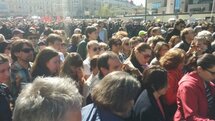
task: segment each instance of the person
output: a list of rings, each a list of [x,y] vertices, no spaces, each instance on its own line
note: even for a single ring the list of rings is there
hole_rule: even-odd
[[[132,107],[134,103],[134,98],[139,90],[140,88],[140,83],[133,77],[127,73],[125,72],[118,71],[110,73],[106,76],[93,88],[92,93],[92,98],[94,102],[94,103],[88,105],[82,108],[82,121],[124,121],[124,119],[130,116],[130,114]]]
[[[0,34],[0,53],[1,53],[8,56],[10,58],[8,58],[10,62],[10,65],[12,61],[11,58],[11,46],[12,40],[6,40],[4,36],[5,35]]]
[[[197,66],[196,70],[193,71],[184,75],[178,84],[179,85],[177,93],[177,110],[174,116],[174,121],[179,121],[183,120],[190,121],[214,121],[215,119],[215,109],[214,105],[215,101],[214,102],[215,90],[215,86],[213,82],[212,82],[215,78],[215,55],[211,54],[204,54],[204,55],[197,59]]]
[[[83,96],[83,87],[85,79],[84,79],[83,62],[83,61],[80,55],[76,52],[72,52],[71,54],[70,52],[68,56],[67,56],[60,69],[60,71],[59,75],[62,77],[67,77],[73,79],[75,81],[81,95],[82,94]]]
[[[139,80],[141,80],[143,71],[144,71],[144,69],[148,67],[148,63],[151,58],[152,54],[152,51],[149,45],[145,43],[139,43],[136,47],[132,49],[130,56],[126,59],[124,63],[126,66],[123,67],[123,70],[127,72],[132,74],[134,76]]]
[[[144,85],[145,89],[142,91],[137,100],[133,108],[133,112],[132,116],[134,121],[167,121],[165,111],[161,101],[161,99],[160,97],[166,93],[168,86],[167,75],[167,71],[163,68],[157,65],[152,65],[154,66],[151,66],[144,71],[144,78],[142,82],[142,85]]]
[[[12,121],[12,112],[10,106],[13,102],[12,97],[9,90],[8,86],[6,85],[9,80],[10,73],[9,69],[10,71],[9,61],[7,57],[2,54],[0,54],[0,108],[1,106],[0,111],[0,120],[3,121]]]
[[[163,41],[159,41],[161,42],[157,42],[157,44],[155,46],[153,51],[155,56],[150,63],[150,65],[160,65],[159,61],[162,56],[164,56],[164,55],[169,49],[169,45]]]
[[[172,48],[177,44],[181,42],[180,36],[173,35],[170,39],[168,43],[170,48]]]
[[[94,57],[92,56],[99,55],[100,54],[100,50],[99,43],[95,40],[93,40],[87,43],[87,58],[83,61],[83,65],[84,69],[85,79],[86,79],[91,75],[90,66],[90,60]]]
[[[81,34],[73,34],[70,40],[70,44],[68,48],[67,49],[68,52],[76,52],[77,50],[77,46],[79,43],[81,39]]]
[[[163,57],[161,57],[160,61],[160,65],[166,69],[168,74],[168,88],[166,93],[163,98],[164,102],[164,103],[166,106],[166,111],[168,112],[168,116],[169,120],[172,120],[174,115],[177,108],[176,100],[176,96],[178,88],[178,83],[183,76],[183,69],[185,62],[185,51],[181,50],[183,49],[175,48],[173,48],[166,52]]]
[[[129,40],[131,39],[127,37],[123,37],[122,40],[122,53],[125,60],[129,57],[131,52],[131,48],[129,44]]]
[[[121,52],[122,41],[121,40],[119,37],[113,36],[113,37],[109,39],[109,43],[108,44],[109,46],[111,51],[117,54],[121,62],[124,62],[125,58],[124,58],[122,53]]]
[[[86,47],[88,42],[92,40],[97,40],[98,37],[97,28],[93,26],[88,26],[86,29],[86,39],[81,41],[78,45],[77,50],[77,51],[81,56],[83,60],[85,60],[87,56],[87,52]]]
[[[34,55],[34,51],[32,43],[29,41],[24,39],[20,39],[15,41],[14,41],[11,46],[11,56],[12,60],[10,77],[11,85],[11,91],[13,98],[17,99],[16,98],[20,92],[24,87],[27,84],[32,82],[32,77],[30,73],[31,65],[31,61],[33,61]]]
[[[106,28],[105,27],[105,23],[102,21],[98,21],[98,25],[99,29],[100,30],[98,36],[99,34],[99,38],[102,40],[100,41],[107,43],[108,39],[108,33]]]
[[[35,79],[33,83],[28,85],[20,94],[16,101],[16,105],[13,114],[13,121],[81,121],[81,113],[80,109],[81,109],[82,98],[80,94],[79,94],[74,82],[67,78],[51,77],[39,77]]]
[[[60,69],[60,58],[58,53],[55,49],[48,47],[39,52],[32,66],[31,72],[33,79],[37,77],[38,76],[46,76],[44,77],[51,76],[57,76]]]
[[[185,24],[186,25],[184,20],[180,19],[177,19],[179,20],[175,20],[177,21],[175,22],[173,30],[167,33],[166,40],[165,38],[166,43],[168,43],[171,37],[175,35],[178,36],[180,36],[181,31],[185,28]]]

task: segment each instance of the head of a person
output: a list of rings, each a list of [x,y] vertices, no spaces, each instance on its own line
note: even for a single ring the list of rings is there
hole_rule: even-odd
[[[65,77],[69,77],[75,80],[76,81],[80,80],[79,79],[79,78],[78,74],[83,73],[83,61],[81,57],[78,53],[74,52],[73,53],[69,53],[65,59],[65,60],[62,65],[60,71],[60,76]]]
[[[16,121],[81,121],[81,114],[80,109],[81,111],[82,98],[78,91],[74,82],[67,78],[51,77],[37,77],[34,81],[25,88],[23,90],[20,94],[16,101],[16,105],[13,114],[13,120]]]
[[[171,37],[168,43],[171,48],[172,48],[181,41],[181,40],[179,36],[178,36],[175,35]]]
[[[191,43],[194,38],[195,34],[194,30],[191,28],[186,28],[181,31],[181,36],[182,40],[188,43],[189,45]]]
[[[122,38],[121,42],[122,40],[122,50],[125,51],[130,51],[131,47],[130,48],[129,42],[130,38],[126,37]]]
[[[160,35],[158,35],[150,37],[147,41],[147,45],[148,43],[153,50],[154,48],[157,43],[158,42],[163,41],[164,43],[165,39]]]
[[[71,44],[76,45],[81,41],[81,34],[73,34],[70,41]]]
[[[5,82],[9,81],[10,72],[9,69],[10,71],[9,61],[7,57],[5,55],[1,54],[0,55],[0,83],[7,83]]]
[[[164,54],[165,55],[161,57],[160,61],[159,61],[161,66],[165,68],[167,70],[182,69],[184,65],[185,61],[185,51],[181,49],[177,48],[173,48],[171,49]]]
[[[121,39],[119,37],[113,36],[113,37],[109,39],[109,43],[108,43],[111,51],[112,51],[118,54],[120,52],[122,43]]]
[[[151,66],[144,71],[143,76],[144,77],[142,81],[142,86],[146,88],[146,89],[150,89],[154,91],[152,92],[159,94],[159,96],[164,95],[166,93],[168,85],[167,76],[167,71],[163,68],[157,65],[152,65],[154,66]],[[158,77],[160,78],[157,78]]]
[[[199,59],[198,57],[197,64],[197,71],[200,77],[205,81],[211,81],[215,79],[215,55],[213,54],[206,54],[202,55]]]
[[[60,58],[58,53],[55,49],[48,47],[39,52],[35,59],[35,60],[32,67],[32,75],[33,77],[42,76],[56,76],[58,74],[60,67]]]
[[[169,49],[169,45],[166,43],[162,41],[160,42],[159,42],[155,45],[154,50],[155,57],[158,59],[160,59],[160,57],[162,57]]]
[[[147,36],[147,32],[143,30],[141,30],[140,32],[139,30],[138,36],[142,38],[148,37]]]
[[[130,57],[129,57],[130,59],[135,58],[136,58],[139,64],[142,65],[146,65],[149,61],[150,60],[152,55],[152,51],[149,45],[145,43],[139,43],[132,51]]]
[[[98,36],[97,28],[93,26],[88,26],[86,29],[86,38],[90,40],[97,40]]]
[[[7,55],[10,55],[11,51],[10,52],[11,48],[11,45],[12,41],[10,40],[6,40],[4,36],[5,35],[0,34],[0,53],[3,53]]]
[[[162,35],[161,30],[161,28],[159,27],[153,27],[151,31],[151,35],[154,36],[158,35]]]
[[[109,111],[120,117],[128,117],[131,110],[133,106],[134,102],[134,98],[136,97],[138,92],[140,88],[140,83],[133,77],[127,73],[125,72],[120,71],[116,71],[111,73],[106,76],[93,88],[92,93],[92,99],[97,106],[104,109]]]
[[[197,50],[196,51],[200,54],[201,54],[205,53],[208,48],[208,42],[206,38],[202,36],[195,36],[193,41],[194,45],[195,46]]]
[[[196,35],[199,36],[204,37],[207,41],[208,45],[209,44],[214,41],[213,37],[211,32],[206,30],[204,30],[200,32]]]
[[[77,28],[74,30],[74,34],[82,34],[82,33],[81,29]]]
[[[61,45],[63,41],[61,36],[56,34],[51,34],[47,37],[46,41],[48,46],[52,47],[58,51],[60,51],[61,47]]]
[[[180,31],[184,29],[186,25],[185,21],[181,19],[180,19],[176,20],[176,21],[174,25],[174,28]]]
[[[124,37],[128,37],[128,33],[125,31],[119,31],[117,32],[116,32],[115,36],[119,37],[120,39]]]
[[[12,33],[13,35],[13,37],[20,37],[18,38],[22,39],[25,32],[19,29],[14,29]]]
[[[11,46],[11,57],[14,63],[16,61],[21,61],[19,60],[27,62],[33,61],[34,55],[34,51],[32,43],[30,41],[23,39],[19,39],[15,41],[14,41]]]
[[[93,57],[90,61],[90,71],[95,74],[99,73],[98,72],[98,59],[99,55],[97,55],[93,56]]]
[[[87,44],[87,48],[86,46],[87,50],[89,59],[90,57],[91,59],[94,55],[98,55],[100,53],[100,49],[98,41],[94,40],[89,41]]]
[[[115,71],[120,71],[122,66],[122,64],[118,56],[118,55],[111,51],[107,51],[103,53],[104,54],[99,55],[98,60],[98,65],[99,73],[100,75],[98,76],[102,77],[106,76],[109,73]]]
[[[132,49],[141,42],[136,38],[138,37],[132,37],[131,39],[130,37],[129,44],[131,49],[132,47]]]
[[[100,51],[100,55],[101,54],[109,50],[109,48],[108,44],[107,44],[103,42],[99,42]]]

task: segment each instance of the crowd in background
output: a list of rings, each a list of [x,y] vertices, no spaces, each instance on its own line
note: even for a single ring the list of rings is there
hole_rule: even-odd
[[[215,31],[213,23],[203,21],[194,23],[188,23],[181,19],[175,21],[170,23],[149,21],[147,22],[131,20],[127,21],[119,20],[80,20],[45,23],[27,19],[17,19],[19,20],[2,21],[2,25],[0,29],[0,121],[33,121],[37,120],[42,121],[134,121],[215,121]]]

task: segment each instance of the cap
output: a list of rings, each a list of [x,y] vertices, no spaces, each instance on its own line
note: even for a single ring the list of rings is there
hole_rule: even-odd
[[[147,33],[148,32],[142,30],[140,31],[139,31],[138,35],[141,36],[142,35],[146,35]]]

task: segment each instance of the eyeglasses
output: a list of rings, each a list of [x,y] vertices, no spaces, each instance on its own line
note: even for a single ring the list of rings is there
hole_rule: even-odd
[[[27,53],[35,51],[31,48],[24,48],[20,50],[25,53]]]
[[[213,75],[215,75],[215,72],[208,70],[210,69],[204,69]]]
[[[94,52],[102,50],[98,47],[97,49],[96,47],[94,48],[93,49]]]

